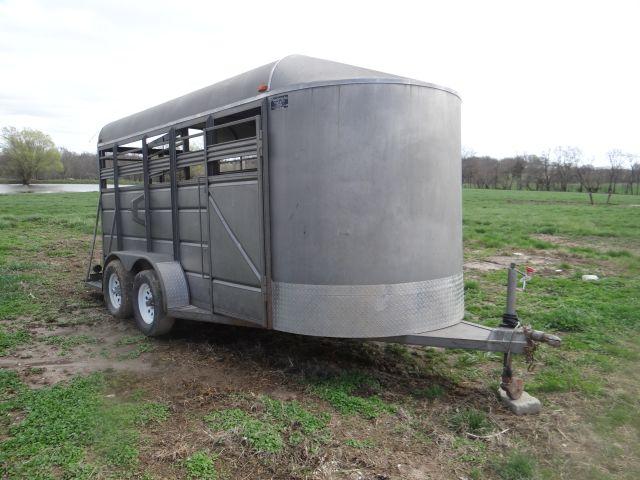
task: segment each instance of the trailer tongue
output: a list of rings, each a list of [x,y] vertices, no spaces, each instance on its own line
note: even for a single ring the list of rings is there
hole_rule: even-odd
[[[517,354],[524,354],[531,346],[532,342],[547,343],[554,347],[560,345],[561,341],[558,337],[524,327],[512,329],[502,327],[492,328],[469,322],[463,321],[455,325],[437,330],[416,334],[379,338],[373,340],[413,345],[445,348],[464,349]]]
[[[475,350],[504,353],[500,387],[511,400],[519,400],[524,392],[524,384],[523,380],[513,375],[512,360],[512,354],[524,354],[532,361],[533,354],[538,344],[545,343],[553,347],[559,347],[562,342],[559,337],[521,325],[516,312],[517,270],[516,265],[512,263],[508,271],[506,308],[501,326],[494,328],[488,327],[464,321],[454,325],[440,329],[422,333],[375,339],[380,341],[412,345]]]

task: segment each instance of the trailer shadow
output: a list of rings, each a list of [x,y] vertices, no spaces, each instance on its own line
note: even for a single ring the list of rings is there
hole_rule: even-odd
[[[193,350],[223,356],[239,365],[249,364],[266,372],[276,372],[289,376],[294,384],[312,382],[333,378],[349,372],[361,372],[371,376],[391,391],[401,394],[411,393],[422,384],[438,384],[449,390],[456,388],[456,382],[447,375],[447,356],[442,350],[346,339],[305,336],[273,331],[187,321],[179,321],[171,333],[158,341],[173,344],[182,344]]]
[[[170,333],[161,337],[148,338],[141,335],[132,319],[116,320],[105,311],[101,294],[83,286],[80,297],[84,306],[80,309],[64,305],[56,317],[48,320],[27,322],[32,341],[17,347],[13,354],[1,360],[2,366],[22,371],[26,381],[34,386],[48,385],[81,374],[104,370],[111,370],[167,379],[161,383],[169,389],[171,377],[178,383],[188,377],[209,384],[228,384],[239,390],[245,389],[258,376],[268,378],[281,388],[287,386],[299,391],[312,382],[334,378],[346,373],[359,372],[375,378],[385,390],[396,395],[407,394],[431,384],[437,384],[449,391],[464,389],[451,378],[447,354],[437,349],[345,339],[306,336],[274,331],[182,320],[178,320]],[[267,382],[261,382],[266,390],[271,390]],[[30,374],[34,369],[43,372],[38,375]]]

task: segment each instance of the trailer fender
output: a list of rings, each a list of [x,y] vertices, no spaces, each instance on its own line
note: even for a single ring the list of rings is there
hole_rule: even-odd
[[[180,307],[188,306],[190,303],[190,298],[187,280],[183,269],[180,262],[174,261],[172,257],[168,255],[138,251],[116,251],[109,254],[105,261],[105,265],[113,259],[117,259],[121,261],[126,270],[130,272],[134,275],[140,271],[151,267],[157,274],[161,284],[166,311]]]

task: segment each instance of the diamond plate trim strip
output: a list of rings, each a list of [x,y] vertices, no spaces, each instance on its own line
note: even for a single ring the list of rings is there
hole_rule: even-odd
[[[384,285],[316,285],[273,282],[272,289],[274,329],[288,332],[308,335],[351,338],[365,338],[406,335],[444,328],[460,322],[464,315],[464,298],[463,275],[461,273],[448,277],[418,282]]]

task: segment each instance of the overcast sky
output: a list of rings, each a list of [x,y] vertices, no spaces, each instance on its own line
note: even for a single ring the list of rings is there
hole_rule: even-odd
[[[106,123],[293,53],[298,53],[343,62],[436,83],[455,89],[463,98],[463,145],[482,155],[502,156],[541,152],[559,145],[575,145],[598,164],[604,164],[605,151],[616,148],[640,154],[640,2],[636,1],[475,1],[290,1],[172,1],[0,0],[0,126],[33,127],[49,133],[57,144],[76,151],[94,150],[98,131]]]

